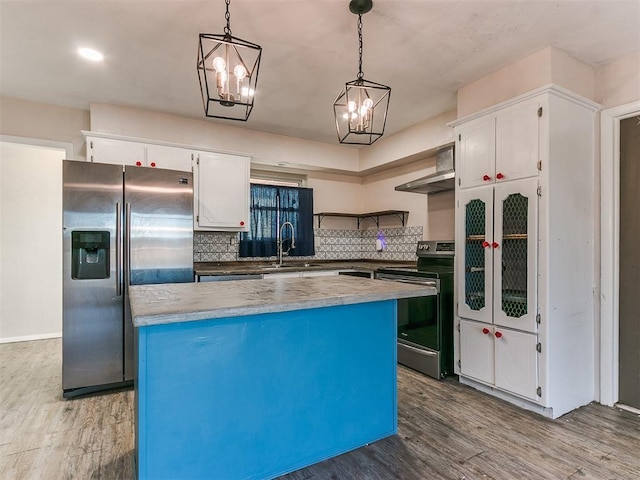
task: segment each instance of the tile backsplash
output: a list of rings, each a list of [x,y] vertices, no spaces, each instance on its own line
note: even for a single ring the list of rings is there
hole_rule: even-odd
[[[358,259],[414,261],[417,242],[423,238],[423,229],[421,225],[412,227],[388,228],[358,230],[314,229],[316,255],[304,257],[294,257],[300,260],[339,260]],[[223,232],[196,232],[194,234],[194,262],[239,261],[264,260],[276,260],[276,257],[242,258],[238,257],[239,234]],[[376,239],[380,239],[384,247],[383,251],[376,251]]]

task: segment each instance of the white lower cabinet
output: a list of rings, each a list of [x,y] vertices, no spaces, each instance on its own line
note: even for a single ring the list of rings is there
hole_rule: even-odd
[[[494,326],[493,337],[495,357],[495,385],[499,388],[533,400],[538,400],[538,365],[537,336],[533,334]]]
[[[463,374],[479,381],[490,384],[494,384],[495,374],[494,366],[495,362],[495,356],[493,344],[493,336],[492,327],[481,323],[464,320],[460,320],[460,369]]]
[[[461,372],[465,375],[481,382],[510,392],[534,401],[538,400],[537,387],[538,389],[537,338],[535,334],[499,327],[478,322],[460,319],[460,352]]]

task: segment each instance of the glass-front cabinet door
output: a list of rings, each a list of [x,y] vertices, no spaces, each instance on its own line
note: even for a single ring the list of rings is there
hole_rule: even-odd
[[[493,274],[492,269],[493,265],[492,250],[491,246],[493,230],[493,187],[488,187],[463,190],[458,193],[457,215],[458,223],[457,229],[458,235],[458,242],[464,246],[462,254],[458,260],[458,313],[460,317],[466,318],[488,323],[492,323],[493,296],[492,292]]]
[[[491,249],[493,253],[493,290],[494,324],[531,332],[536,332],[537,254],[538,185],[537,178],[506,183],[495,186],[494,201],[494,233]]]

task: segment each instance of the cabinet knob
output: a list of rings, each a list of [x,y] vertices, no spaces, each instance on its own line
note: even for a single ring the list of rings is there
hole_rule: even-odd
[[[490,333],[490,330],[487,328],[483,328],[482,331],[482,333],[486,335]]]
[[[489,247],[491,244],[489,242],[485,241],[482,243],[482,247],[485,248]]]
[[[244,221],[240,221],[240,226],[244,226],[245,224],[245,222]]]
[[[156,163],[155,162],[151,162],[150,165],[152,167],[156,167]]]
[[[500,173],[497,173],[496,178],[498,179],[502,179],[504,178],[504,174]]]
[[[136,166],[142,166],[142,162],[138,161],[136,161]]]
[[[483,181],[487,181],[491,180],[491,177],[489,175],[485,175],[482,177]]]
[[[499,247],[499,244],[497,242],[493,242],[492,245],[492,246],[494,249]]]
[[[496,331],[494,335],[495,335],[495,337],[499,339],[500,338],[504,335],[499,331]]]

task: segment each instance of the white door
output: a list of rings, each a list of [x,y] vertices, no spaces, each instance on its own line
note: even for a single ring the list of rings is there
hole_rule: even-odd
[[[457,221],[458,243],[462,247],[457,249],[458,287],[458,315],[463,318],[472,319],[488,323],[493,323],[493,297],[492,293],[493,283],[493,259],[491,245],[493,241],[493,187],[485,187],[459,191],[456,205],[458,210],[456,217]]]
[[[493,256],[493,300],[494,316],[494,324],[531,332],[536,332],[537,280],[538,198],[537,192],[538,180],[535,178],[495,185],[494,216],[494,240],[492,244]]]
[[[536,348],[537,336],[533,334],[505,329],[496,326],[494,331],[495,361],[495,386],[504,390],[537,401],[538,373],[538,367],[537,363],[538,355]]]
[[[493,327],[485,324],[460,319],[460,374],[490,384],[494,384],[494,362],[495,364],[494,351]]]
[[[157,145],[147,145],[147,163],[149,167],[182,171],[192,171],[192,151],[188,149]]]
[[[249,220],[249,158],[242,156],[200,152],[196,177],[197,191],[195,195],[196,201],[196,228],[202,229],[244,231],[248,230]]]
[[[508,107],[498,113],[496,117],[496,154],[495,167],[496,183],[534,176],[538,176],[539,146],[539,121],[538,110],[541,104],[535,99]]]
[[[87,137],[87,160],[97,163],[103,163],[134,166],[147,166],[146,157],[146,148],[144,144],[134,142],[110,139]]]
[[[495,117],[491,116],[483,117],[458,126],[455,131],[457,139],[456,166],[456,173],[461,188],[465,188],[493,183],[495,170]]]

